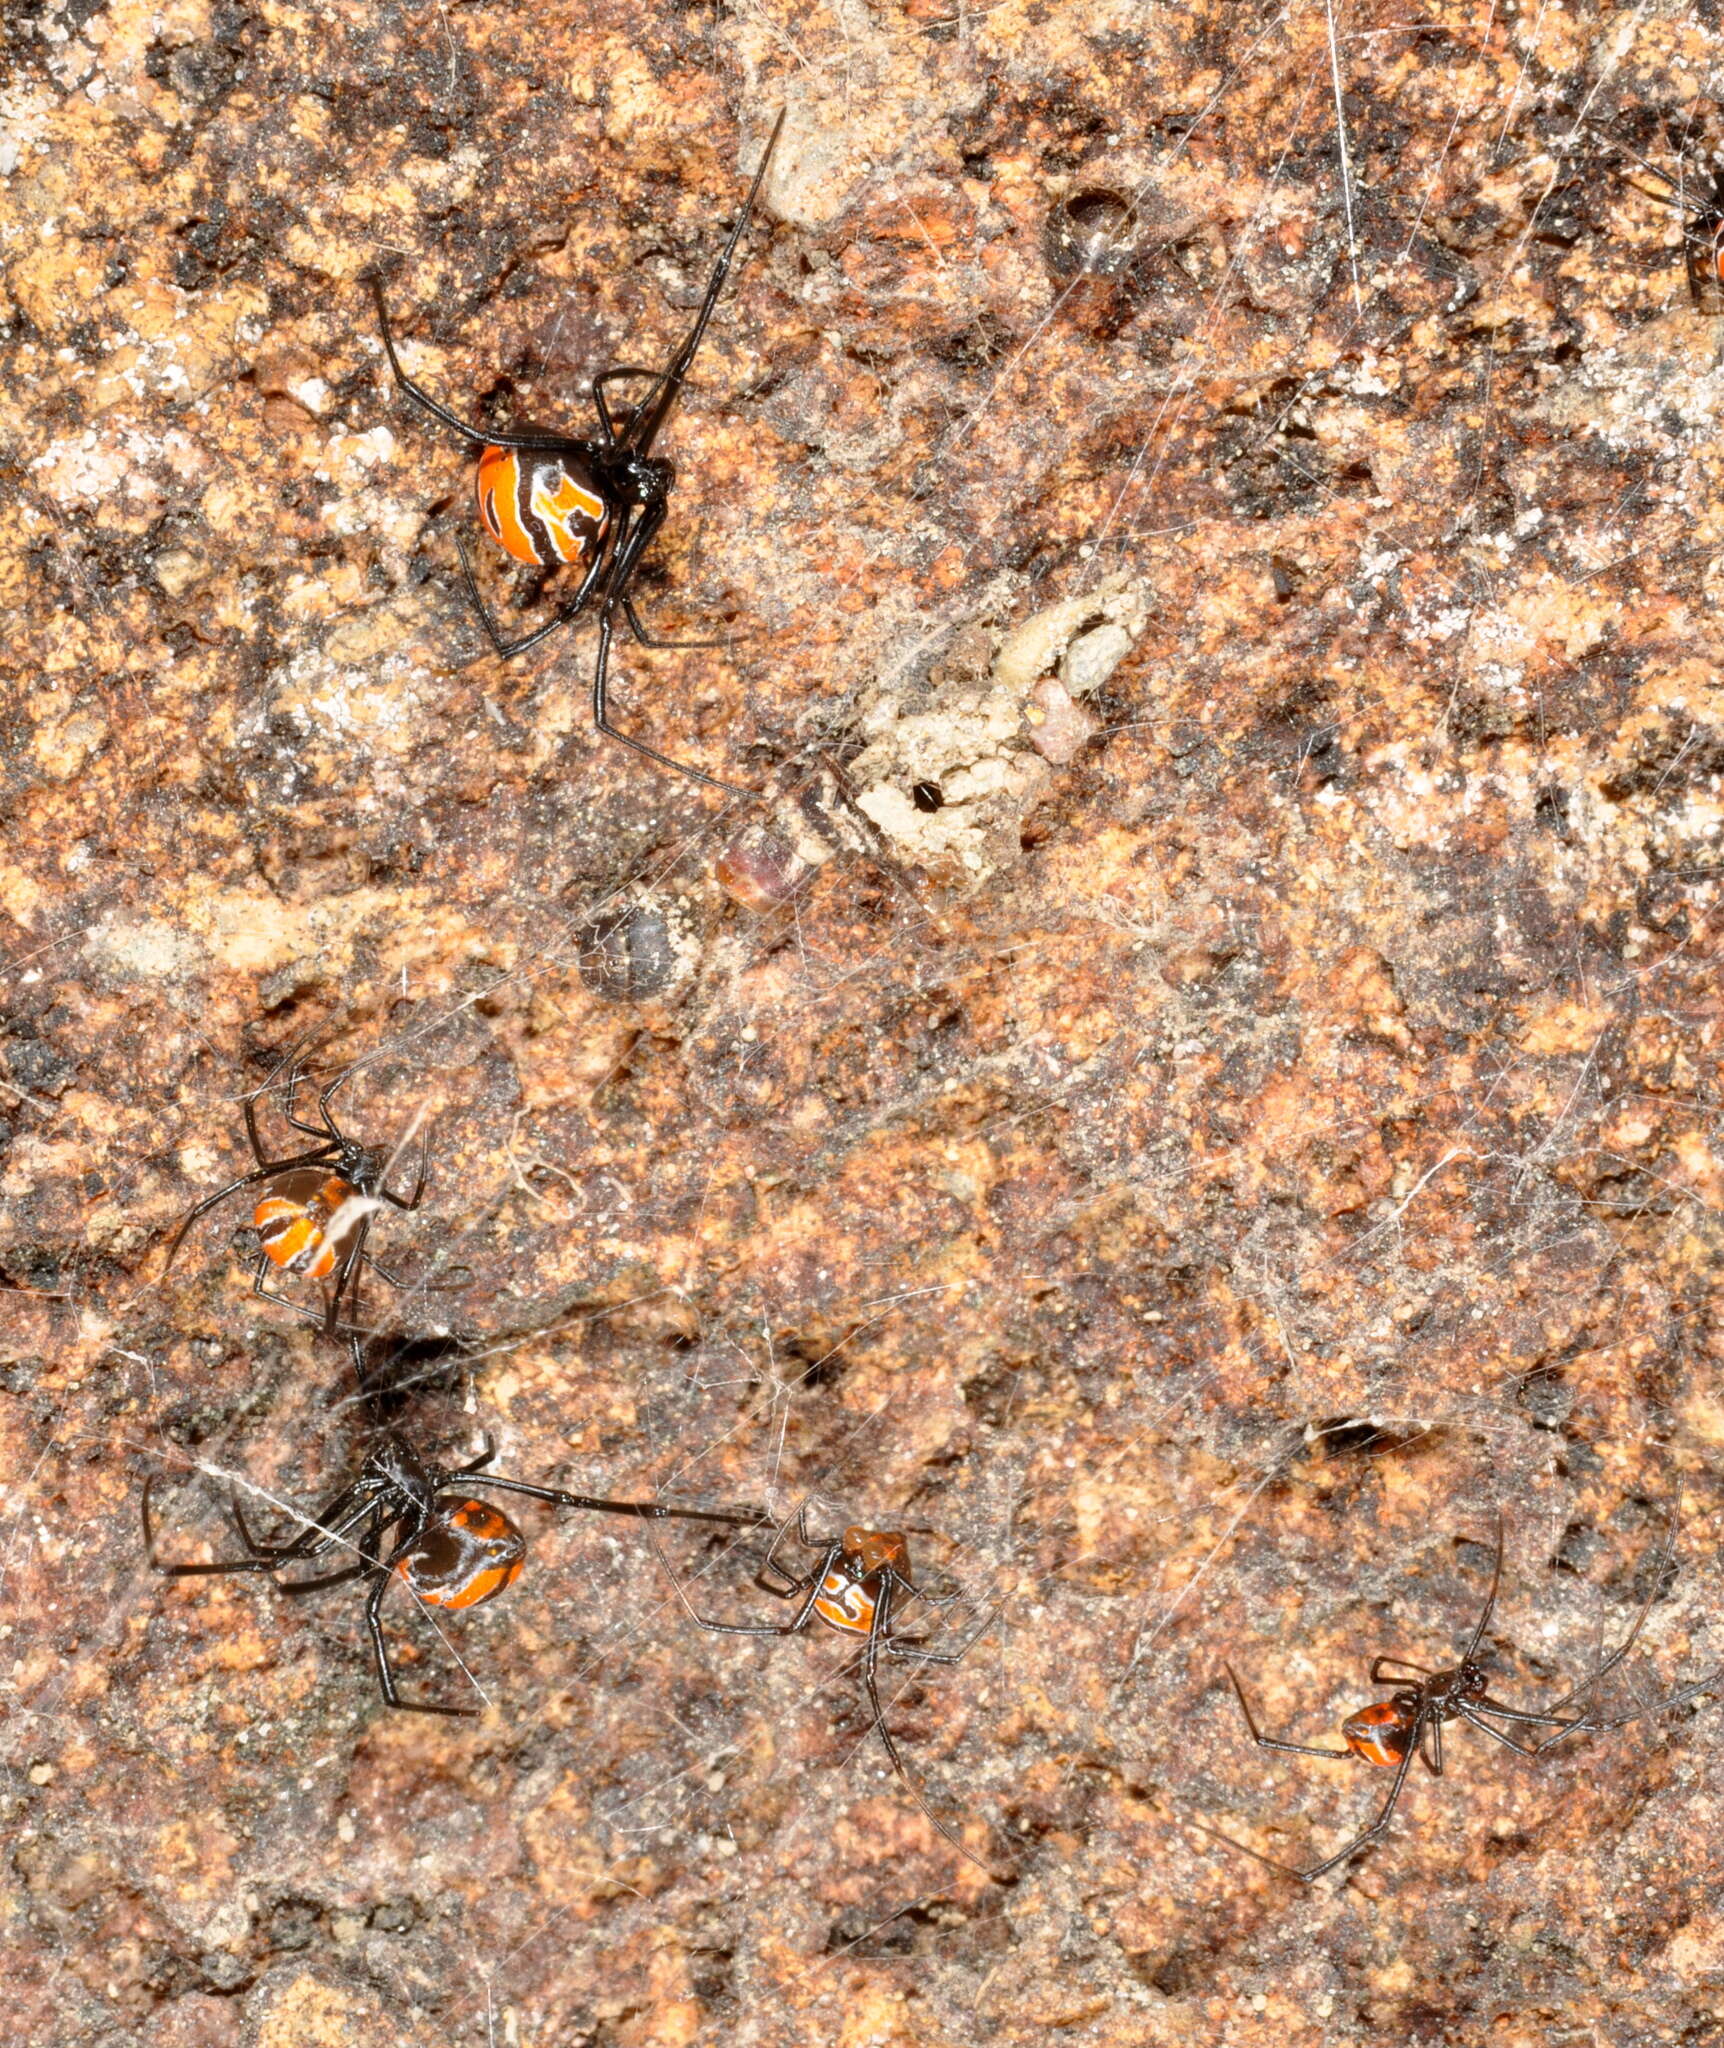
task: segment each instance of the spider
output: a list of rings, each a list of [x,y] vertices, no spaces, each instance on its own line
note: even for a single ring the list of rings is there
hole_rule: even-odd
[[[1438,1671],[1383,1655],[1372,1660],[1368,1683],[1391,1689],[1392,1697],[1364,1707],[1342,1723],[1343,1748],[1297,1743],[1266,1736],[1259,1729],[1242,1686],[1230,1663],[1225,1667],[1253,1741],[1262,1748],[1331,1760],[1359,1760],[1394,1773],[1387,1795],[1372,1821],[1340,1850],[1307,1869],[1286,1866],[1199,1822],[1198,1828],[1283,1874],[1307,1884],[1336,1868],[1386,1832],[1416,1756],[1434,1776],[1443,1776],[1443,1726],[1458,1718],[1523,1756],[1539,1756],[1576,1730],[1620,1726],[1642,1714],[1673,1706],[1707,1686],[1704,1680],[1654,1709],[1644,1708],[1619,1720],[1596,1722],[1584,1712],[1569,1715],[1562,1710],[1621,1662],[1637,1637],[1663,1581],[1673,1529],[1647,1599],[1623,1643],[1583,1681],[1548,1709],[1518,1708],[1490,1697],[1488,1659],[1480,1650],[1496,1604],[1503,1559],[1503,1528],[1499,1519],[1491,1578],[1485,1606],[1456,1667]],[[1557,1730],[1541,1744],[1525,1744],[1495,1725],[1493,1718]]]
[[[914,1584],[906,1534],[849,1525],[839,1537],[810,1534],[806,1502],[795,1517],[797,1540],[819,1558],[800,1574],[778,1563],[776,1554],[791,1524],[785,1521],[776,1531],[754,1583],[774,1597],[798,1602],[795,1613],[784,1623],[737,1623],[714,1620],[696,1611],[673,1571],[670,1576],[681,1606],[700,1627],[720,1635],[783,1637],[803,1632],[816,1617],[841,1634],[862,1638],[861,1673],[871,1709],[871,1727],[877,1731],[893,1769],[933,1827],[961,1854],[998,1882],[996,1873],[972,1853],[934,1813],[907,1770],[886,1721],[878,1689],[877,1666],[880,1655],[922,1665],[956,1665],[992,1623],[994,1610],[988,1609],[973,1632],[953,1651],[939,1652],[923,1647],[922,1639],[892,1633],[893,1611],[897,1601],[918,1598],[935,1607],[949,1606],[965,1597],[960,1590],[941,1595]]]
[[[364,1612],[384,1704],[398,1710],[454,1717],[474,1717],[475,1707],[403,1698],[389,1660],[381,1620],[383,1601],[396,1582],[425,1607],[459,1611],[483,1605],[513,1585],[523,1569],[527,1543],[512,1520],[475,1492],[499,1490],[564,1507],[655,1521],[674,1519],[746,1527],[770,1525],[765,1510],[685,1508],[586,1496],[486,1472],[494,1451],[488,1435],[480,1457],[448,1467],[426,1459],[396,1430],[382,1430],[354,1479],[308,1513],[291,1510],[302,1530],[286,1542],[260,1541],[253,1533],[233,1492],[228,1507],[245,1555],[206,1562],[164,1563],[157,1556],[151,1504],[154,1474],[145,1483],[142,1500],[143,1545],[151,1569],[174,1578],[253,1572],[275,1574],[342,1550],[353,1560],[310,1577],[275,1580],[280,1591],[297,1596],[364,1579],[370,1588]],[[350,1338],[363,1393],[365,1384],[359,1339]]]
[[[1724,170],[1714,167],[1696,188],[1688,188],[1680,176],[1674,177],[1657,166],[1636,157],[1638,168],[1659,180],[1667,189],[1653,192],[1629,178],[1625,180],[1636,191],[1682,214],[1685,261],[1692,300],[1700,312],[1724,313]]]
[[[601,435],[596,441],[525,423],[516,430],[481,429],[466,423],[406,375],[397,357],[380,278],[370,278],[384,344],[396,384],[430,416],[478,449],[476,482],[480,520],[491,537],[519,562],[540,567],[582,563],[584,572],[574,593],[547,623],[510,641],[502,636],[479,590],[466,545],[458,541],[468,595],[495,653],[506,658],[533,648],[596,602],[599,633],[592,699],[594,720],[601,733],[706,786],[747,794],[659,751],[613,725],[607,716],[607,682],[611,642],[618,611],[642,647],[712,647],[724,641],[659,639],[645,630],[630,593],[642,557],[663,523],[675,477],[674,464],[651,453],[684,385],[752,211],[785,120],[780,111],[740,215],[720,256],[692,327],[664,371],[617,365],[594,377],[590,388]],[[646,394],[617,420],[604,387],[619,381],[650,379]]]
[[[348,1068],[318,1094],[316,1124],[296,1115],[296,1096],[304,1077],[302,1040],[244,1102],[245,1123],[256,1166],[193,1206],[174,1233],[163,1269],[164,1278],[188,1232],[201,1216],[247,1186],[266,1184],[254,1207],[253,1224],[261,1244],[251,1292],[333,1332],[344,1296],[352,1302],[361,1265],[369,1265],[392,1286],[403,1286],[365,1250],[372,1219],[383,1203],[406,1213],[419,1208],[427,1173],[427,1138],[421,1137],[417,1174],[411,1195],[403,1198],[384,1185],[393,1159],[383,1149],[364,1146],[345,1134],[332,1116],[331,1101],[355,1070]],[[283,1107],[288,1126],[318,1141],[311,1148],[276,1160],[267,1156],[257,1127],[256,1101],[286,1068],[288,1076]],[[265,1285],[272,1268],[281,1274],[334,1282],[322,1314]],[[455,1280],[424,1284],[446,1288],[467,1283]]]

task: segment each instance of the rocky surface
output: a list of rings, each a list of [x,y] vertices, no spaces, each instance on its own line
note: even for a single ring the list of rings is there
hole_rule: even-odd
[[[955,4],[718,7],[28,0],[0,24],[4,673],[0,1228],[6,1982],[15,2033],[54,2045],[968,2048],[971,2043],[1706,2043],[1724,2030],[1717,1710],[1704,1704],[1524,1759],[1457,1725],[1380,1845],[1306,1889],[1216,1842],[1308,1864],[1365,1824],[1382,1774],[1254,1750],[1222,1671],[1232,1661],[1266,1729],[1331,1743],[1379,1652],[1445,1664],[1479,1616],[1500,1516],[1507,1564],[1488,1645],[1505,1698],[1551,1701],[1660,1593],[1609,1698],[1627,1713],[1724,1653],[1717,927],[1724,719],[1717,678],[1724,327],[1696,305],[1659,170],[1705,182],[1715,8]],[[339,1345],[252,1294],[243,1203],[203,1219],[163,1270],[185,1209],[248,1165],[240,1105],[303,1039],[354,1133],[432,1164],[424,1206],[379,1219],[364,1320],[412,1384],[399,1421],[428,1452],[594,1493],[817,1504],[817,1523],[905,1527],[943,1641],[994,1618],[958,1667],[887,1673],[892,1723],[929,1810],[891,1778],[841,1640],[725,1641],[687,1620],[666,1567],[707,1614],[777,1620],[748,1546],[523,1508],[533,1558],[508,1599],[446,1623],[387,1610],[404,1683],[488,1709],[469,1723],[385,1712],[353,1587],[295,1602],[258,1577],[167,1581],[146,1569],[138,1503],[153,1472],[164,1556],[226,1553],[225,1486],[309,1505],[353,1470],[366,1438]],[[724,647],[616,656],[618,720],[759,799],[716,796],[598,740],[589,721],[590,624],[511,664],[482,654],[454,546],[471,521],[467,454],[392,389],[364,279],[384,274],[409,371],[469,418],[589,423],[588,378],[675,346],[780,105],[789,115],[758,218],[666,442],[680,478],[640,599],[662,630]],[[490,552],[480,574],[511,618],[551,602]]]

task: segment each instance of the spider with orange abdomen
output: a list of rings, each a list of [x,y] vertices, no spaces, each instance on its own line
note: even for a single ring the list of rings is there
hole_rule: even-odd
[[[198,1219],[246,1187],[261,1186],[251,1219],[260,1244],[252,1292],[333,1332],[344,1300],[351,1302],[362,1265],[369,1267],[394,1287],[405,1285],[372,1257],[366,1248],[373,1217],[384,1204],[408,1214],[420,1207],[428,1172],[428,1137],[422,1133],[413,1191],[404,1197],[386,1186],[394,1155],[351,1139],[336,1121],[330,1105],[355,1071],[346,1069],[318,1093],[315,1124],[296,1114],[298,1093],[305,1079],[302,1042],[291,1049],[263,1083],[243,1100],[244,1119],[255,1166],[194,1205],[182,1220],[169,1246],[162,1276],[170,1269],[186,1236]],[[282,1109],[288,1127],[319,1141],[306,1150],[275,1159],[266,1153],[257,1122],[257,1102],[284,1070],[288,1071]],[[272,1275],[333,1283],[321,1313],[265,1284]],[[442,1290],[466,1284],[453,1278],[419,1284]]]
[[[617,728],[609,719],[607,699],[611,641],[619,612],[639,645],[659,648],[720,646],[723,640],[666,640],[647,632],[630,593],[645,552],[664,522],[676,474],[673,463],[652,453],[688,375],[749,220],[785,121],[779,112],[741,212],[716,265],[695,320],[664,371],[615,365],[593,378],[590,390],[601,433],[596,440],[527,424],[508,430],[472,426],[409,378],[400,363],[379,278],[370,279],[387,357],[396,383],[426,414],[477,448],[476,488],[481,522],[491,538],[518,562],[536,568],[578,567],[578,587],[547,623],[512,640],[502,636],[479,590],[465,544],[457,541],[469,597],[494,652],[505,658],[526,652],[594,605],[598,619],[598,647],[592,687],[593,721],[604,735],[701,784],[746,794]],[[607,385],[647,379],[647,391],[625,414],[613,415]]]

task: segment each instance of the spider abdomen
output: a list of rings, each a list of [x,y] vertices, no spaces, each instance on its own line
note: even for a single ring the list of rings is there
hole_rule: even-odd
[[[329,1231],[332,1220],[357,1191],[346,1179],[317,1168],[284,1175],[255,1205],[253,1221],[263,1253],[280,1272],[325,1280],[335,1271],[338,1255],[337,1238],[346,1233]]]
[[[879,1594],[879,1580],[872,1576],[859,1581],[853,1578],[837,1563],[825,1573],[814,1601],[814,1612],[830,1626],[842,1632],[867,1635],[873,1627]]]
[[[578,561],[600,545],[610,513],[588,465],[571,449],[559,453],[488,446],[479,455],[476,483],[480,517],[488,533],[515,559],[529,565],[548,567]]]
[[[1367,1763],[1384,1768],[1395,1768],[1406,1758],[1413,1730],[1413,1720],[1403,1706],[1395,1701],[1383,1701],[1364,1708],[1344,1722],[1341,1733],[1350,1750]]]
[[[477,1606],[503,1592],[521,1574],[527,1546],[519,1531],[498,1509],[483,1501],[468,1499],[450,1504],[426,1523],[394,1564],[397,1573],[414,1596],[429,1604],[457,1610]]]

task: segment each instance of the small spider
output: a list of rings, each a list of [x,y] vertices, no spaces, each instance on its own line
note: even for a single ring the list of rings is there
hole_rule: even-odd
[[[481,521],[489,535],[516,560],[530,566],[584,565],[578,588],[547,623],[513,640],[504,639],[480,593],[466,547],[458,541],[470,601],[496,654],[507,657],[526,652],[596,603],[599,639],[591,702],[598,730],[661,765],[710,787],[737,790],[617,729],[607,717],[607,683],[611,642],[619,612],[642,647],[719,647],[724,641],[659,639],[645,629],[629,592],[645,552],[664,521],[675,478],[674,464],[651,453],[685,382],[756,201],[786,116],[779,112],[743,208],[714,270],[692,327],[664,371],[618,365],[599,374],[590,387],[601,433],[596,441],[525,423],[517,430],[481,429],[468,424],[407,376],[398,360],[380,279],[371,278],[385,349],[397,385],[433,418],[477,448],[477,493]],[[617,422],[604,391],[608,383],[650,379],[646,394]]]
[[[871,1709],[871,1719],[893,1768],[933,1827],[972,1863],[997,1880],[997,1874],[971,1852],[935,1814],[907,1770],[886,1721],[878,1689],[877,1667],[880,1656],[923,1665],[956,1665],[992,1623],[995,1610],[985,1610],[979,1624],[954,1651],[938,1652],[924,1647],[922,1639],[892,1633],[894,1606],[915,1597],[934,1607],[947,1607],[965,1598],[960,1589],[940,1595],[914,1583],[906,1534],[849,1526],[841,1536],[823,1537],[810,1534],[805,1503],[794,1519],[798,1542],[820,1556],[805,1572],[797,1573],[778,1563],[776,1554],[791,1524],[779,1526],[753,1583],[772,1596],[800,1603],[786,1623],[737,1623],[714,1620],[695,1610],[674,1571],[670,1575],[680,1603],[697,1625],[719,1635],[779,1637],[802,1633],[816,1617],[842,1635],[862,1638],[861,1673]]]
[[[163,1268],[164,1279],[187,1234],[200,1217],[245,1187],[266,1182],[252,1214],[260,1248],[252,1292],[333,1332],[344,1297],[351,1303],[362,1263],[396,1288],[404,1286],[365,1250],[372,1218],[383,1203],[406,1213],[418,1209],[427,1177],[427,1138],[421,1137],[417,1175],[411,1196],[401,1197],[384,1184],[393,1158],[381,1148],[367,1147],[348,1137],[334,1120],[330,1104],[355,1070],[347,1069],[318,1094],[316,1124],[296,1116],[296,1095],[304,1078],[302,1040],[244,1102],[245,1123],[256,1166],[193,1206],[174,1233]],[[256,1103],[285,1069],[288,1075],[283,1107],[290,1128],[319,1140],[311,1149],[275,1160],[267,1156],[257,1127]],[[273,1269],[282,1275],[334,1282],[322,1314],[265,1285]],[[453,1279],[424,1285],[445,1289],[467,1284]]]
[[[1675,177],[1643,159],[1636,158],[1638,169],[1659,180],[1666,190],[1650,191],[1630,178],[1626,180],[1634,190],[1682,214],[1685,261],[1692,300],[1698,310],[1708,313],[1724,313],[1724,169],[1715,167],[1693,188],[1679,175]]]
[[[1455,1668],[1436,1670],[1384,1655],[1373,1659],[1368,1683],[1393,1689],[1391,1698],[1368,1705],[1342,1723],[1343,1748],[1285,1741],[1261,1734],[1233,1666],[1225,1666],[1250,1734],[1259,1747],[1328,1760],[1357,1760],[1394,1773],[1387,1795],[1373,1820],[1339,1851],[1304,1870],[1284,1865],[1199,1822],[1198,1828],[1282,1874],[1309,1883],[1336,1868],[1386,1832],[1416,1757],[1433,1776],[1443,1776],[1443,1726],[1458,1718],[1523,1756],[1538,1756],[1577,1730],[1620,1726],[1644,1713],[1675,1706],[1709,1684],[1705,1680],[1653,1708],[1603,1723],[1565,1709],[1622,1661],[1638,1636],[1663,1582],[1673,1528],[1647,1599],[1623,1643],[1576,1687],[1546,1709],[1515,1707],[1490,1697],[1488,1657],[1480,1651],[1496,1605],[1503,1559],[1503,1528],[1499,1519],[1491,1580],[1484,1609]],[[1493,1723],[1497,1719],[1556,1730],[1543,1744],[1524,1744]]]
[[[163,1563],[158,1559],[151,1507],[154,1474],[145,1483],[142,1500],[143,1546],[152,1569],[173,1578],[254,1572],[274,1574],[340,1551],[352,1560],[310,1577],[276,1580],[279,1591],[297,1596],[364,1579],[370,1588],[364,1611],[382,1698],[391,1709],[455,1717],[474,1716],[478,1708],[403,1698],[387,1653],[380,1611],[392,1585],[398,1584],[424,1607],[458,1611],[482,1605],[512,1586],[523,1568],[527,1543],[514,1522],[475,1492],[499,1490],[559,1506],[656,1522],[673,1519],[743,1527],[769,1526],[772,1517],[758,1509],[697,1509],[585,1496],[485,1472],[494,1452],[488,1436],[480,1457],[452,1467],[425,1460],[397,1430],[383,1430],[355,1478],[307,1514],[291,1511],[302,1526],[299,1534],[283,1542],[261,1541],[254,1535],[233,1492],[228,1507],[245,1556],[207,1562]],[[351,1337],[355,1367],[365,1384],[359,1340]]]

